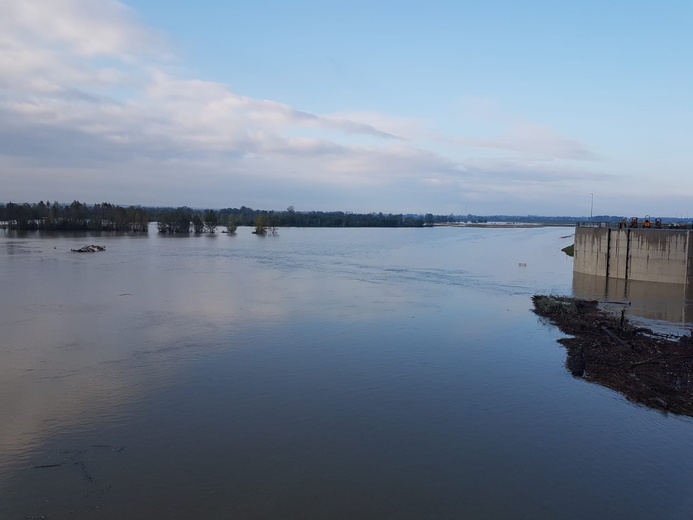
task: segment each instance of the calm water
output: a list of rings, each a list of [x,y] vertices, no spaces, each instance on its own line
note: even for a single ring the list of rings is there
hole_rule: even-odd
[[[555,341],[561,334],[532,315],[530,296],[536,292],[572,293],[572,261],[559,250],[573,241],[569,229],[281,229],[278,237],[256,237],[243,227],[236,235],[173,237],[0,235],[0,519],[178,519],[201,518],[266,519],[436,519],[558,518],[691,519],[693,512],[693,420],[637,407],[613,392],[571,377],[564,367],[565,352]],[[106,245],[107,252],[79,255],[68,251],[89,243]]]

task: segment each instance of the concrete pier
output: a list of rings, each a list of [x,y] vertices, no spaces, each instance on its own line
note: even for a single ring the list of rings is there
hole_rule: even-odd
[[[690,231],[675,229],[615,229],[607,227],[585,226],[577,226],[575,232],[574,263],[574,272],[610,278],[686,285],[693,280],[693,246],[691,242]]]

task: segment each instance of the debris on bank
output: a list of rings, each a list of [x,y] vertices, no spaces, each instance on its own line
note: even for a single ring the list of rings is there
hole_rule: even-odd
[[[574,375],[617,391],[633,402],[660,410],[693,417],[693,340],[691,335],[678,336],[658,333],[646,328],[632,326],[625,316],[625,309],[617,316],[600,308],[597,301],[545,295],[533,295],[534,312],[556,326],[563,332],[572,336],[558,340],[567,350],[566,368]]]
[[[88,245],[78,249],[71,249],[72,252],[81,253],[91,253],[104,251],[106,250],[105,246],[95,245]]]

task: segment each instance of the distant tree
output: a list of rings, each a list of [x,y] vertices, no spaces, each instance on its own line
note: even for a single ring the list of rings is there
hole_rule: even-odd
[[[137,206],[138,207],[132,208],[133,216],[131,226],[132,231],[147,232],[149,227],[149,216],[147,212],[141,207]]]
[[[8,228],[26,230],[41,230],[48,231],[63,230],[124,231],[147,231],[149,219],[147,213],[140,208],[138,213],[133,207],[125,208],[112,205],[108,203],[88,205],[75,200],[70,205],[64,205],[57,202],[51,203],[38,202],[33,204],[25,203],[20,205],[9,202],[6,206],[0,206],[0,220],[8,220]]]
[[[266,235],[267,231],[267,228],[265,219],[264,215],[260,215],[257,217],[255,229],[252,233],[259,235]]]
[[[190,233],[190,222],[192,217],[187,207],[182,207],[177,209],[163,212],[159,219],[159,232],[166,233]]]
[[[197,213],[193,215],[192,219],[192,223],[194,230],[195,233],[201,233],[205,230],[205,225],[203,221],[201,216]]]
[[[226,228],[228,234],[235,234],[237,229],[237,226],[233,215],[229,215],[227,219]]]
[[[172,232],[172,212],[164,211],[159,214],[157,218],[157,227],[159,233],[168,233]]]
[[[43,201],[40,201],[36,206],[36,214],[35,218],[39,218],[39,219],[47,217],[48,211],[47,207]]]
[[[205,212],[203,217],[205,230],[209,233],[215,233],[216,229],[218,225],[218,216],[216,211],[208,209]]]

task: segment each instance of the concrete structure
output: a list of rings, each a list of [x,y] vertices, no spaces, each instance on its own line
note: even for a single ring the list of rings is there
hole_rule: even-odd
[[[628,315],[674,323],[693,324],[693,283],[688,285],[673,283],[664,283],[648,282],[596,276],[573,272],[573,295],[578,298],[601,301],[603,307],[612,311],[617,315],[624,307]]]
[[[574,262],[574,272],[611,278],[687,285],[693,281],[693,245],[691,241],[690,231],[674,229],[614,229],[607,227],[577,226],[575,233]]]

